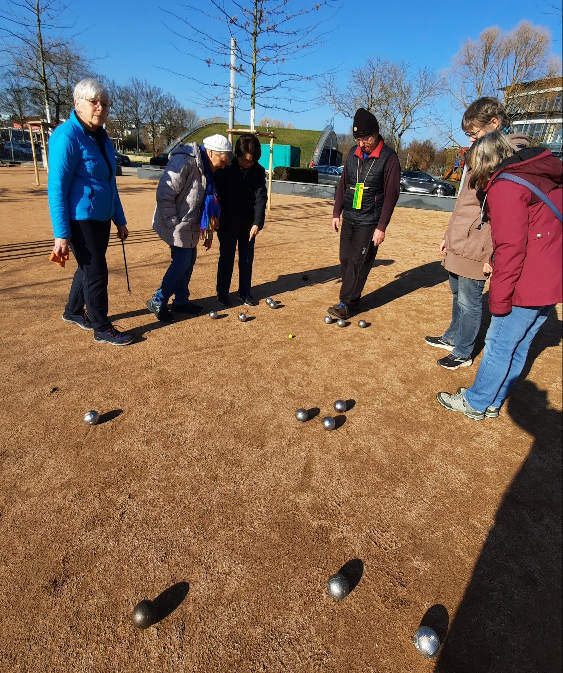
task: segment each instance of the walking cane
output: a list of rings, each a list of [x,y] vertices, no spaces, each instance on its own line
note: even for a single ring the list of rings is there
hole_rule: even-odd
[[[123,254],[125,269],[127,281],[128,292],[131,293],[130,285],[129,280],[127,263],[125,250],[124,241],[125,240],[121,239]]]

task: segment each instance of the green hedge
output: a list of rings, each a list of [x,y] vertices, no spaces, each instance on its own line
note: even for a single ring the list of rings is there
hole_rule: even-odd
[[[287,167],[279,166],[273,169],[273,179],[278,180],[300,182],[318,184],[318,174],[316,169],[311,168]]]

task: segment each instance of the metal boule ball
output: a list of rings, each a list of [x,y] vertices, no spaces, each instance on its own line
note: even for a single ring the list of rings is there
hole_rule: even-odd
[[[358,322],[358,326],[361,328],[366,328],[367,326],[367,322],[365,320],[361,320]]]
[[[345,327],[347,324],[346,320],[341,318],[342,319],[339,319],[337,323],[339,327]]]
[[[238,317],[239,321],[244,322],[247,320],[247,317],[245,313],[240,313]]]
[[[324,322],[327,324],[331,324],[335,321],[334,320],[330,315],[326,315],[324,319]]]
[[[143,600],[136,605],[132,614],[132,621],[134,626],[139,629],[145,629],[152,625],[155,617],[153,603],[148,600]]]
[[[99,419],[99,414],[96,410],[91,410],[85,413],[83,420],[86,423],[90,425],[94,425],[98,423]]]
[[[340,413],[345,412],[347,409],[347,404],[345,400],[343,400],[339,399],[334,402],[334,410]]]
[[[325,429],[328,430],[334,430],[336,426],[336,423],[334,418],[330,416],[328,416],[323,418],[322,423]]]
[[[303,422],[307,421],[309,418],[309,414],[307,410],[303,408],[299,408],[295,413],[295,416],[298,421]]]
[[[348,595],[350,591],[349,583],[346,577],[340,573],[336,573],[329,578],[327,582],[327,593],[336,601],[340,601]]]
[[[216,311],[212,310],[211,312],[210,310],[209,317],[212,319],[217,319],[218,315]]]
[[[266,300],[266,302],[268,305],[272,303],[273,300],[272,297],[267,297]]]
[[[421,626],[414,635],[413,641],[416,648],[422,656],[429,659],[435,657],[441,645],[440,640],[436,632],[432,628],[425,626]]]

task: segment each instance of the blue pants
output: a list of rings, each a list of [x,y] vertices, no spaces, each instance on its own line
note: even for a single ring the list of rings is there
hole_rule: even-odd
[[[174,294],[175,298],[172,305],[178,305],[187,304],[189,297],[189,284],[193,270],[197,255],[197,248],[187,248],[171,246],[171,263],[162,280],[161,286],[156,292],[153,299],[160,304],[167,304],[170,297]]]
[[[552,306],[526,308],[513,306],[511,313],[504,316],[493,316],[486,337],[484,354],[473,385],[465,392],[465,399],[472,408],[483,412],[489,406],[500,408],[507,396],[510,388],[521,372],[524,366],[532,340],[546,320]]]
[[[471,358],[481,323],[482,315],[482,293],[485,281],[476,280],[449,273],[449,282],[453,297],[452,306],[452,317],[450,325],[442,337],[447,342],[454,345],[452,353],[455,357],[466,359]]]

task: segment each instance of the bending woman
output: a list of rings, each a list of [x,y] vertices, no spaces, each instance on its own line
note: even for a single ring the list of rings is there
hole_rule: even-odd
[[[497,131],[486,135],[475,143],[468,157],[471,170],[470,187],[481,189],[491,226],[493,249],[489,301],[492,318],[486,337],[484,354],[473,385],[469,389],[461,388],[454,394],[442,392],[437,395],[438,402],[447,409],[464,413],[468,417],[479,420],[485,417],[496,417],[511,387],[522,371],[532,341],[555,304],[562,301],[562,178],[561,161],[544,148],[528,148],[516,151],[504,134]]]

